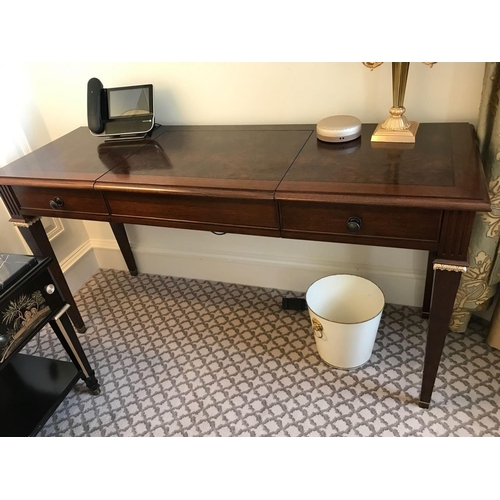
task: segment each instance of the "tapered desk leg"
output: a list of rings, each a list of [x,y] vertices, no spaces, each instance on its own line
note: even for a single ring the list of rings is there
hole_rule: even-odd
[[[448,263],[442,264],[438,261],[434,261],[434,282],[432,293],[428,332],[425,355],[422,383],[419,406],[423,408],[429,408],[432,394],[446,337],[449,330],[449,324],[453,308],[455,297],[460,283],[461,273],[466,270],[466,266],[454,265]]]
[[[432,290],[434,275],[433,263],[437,256],[437,253],[430,251],[428,256],[428,260],[425,285],[423,302],[421,314],[422,318],[429,318],[431,302]]]
[[[69,319],[64,309],[61,314],[58,315],[49,323],[63,346],[75,365],[82,373],[82,378],[91,392],[98,395],[100,392],[99,384],[82,347]]]
[[[55,284],[66,303],[71,306],[68,313],[74,325],[78,332],[82,333],[86,331],[85,325],[66,280],[55,255],[40,218],[36,217],[24,222],[13,220],[14,224],[17,226],[28,245],[35,256],[46,257],[51,257],[52,259],[49,269],[54,280]]]
[[[111,222],[110,225],[114,234],[127,266],[131,275],[135,277],[138,273],[137,266],[130,245],[125,229],[124,224],[120,223],[115,223]]]

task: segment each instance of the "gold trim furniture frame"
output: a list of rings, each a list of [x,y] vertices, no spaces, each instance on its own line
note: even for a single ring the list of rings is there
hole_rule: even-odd
[[[473,127],[466,123],[420,124],[417,144],[371,143],[370,138],[377,124],[363,124],[361,137],[348,144],[329,144],[317,140],[314,125],[237,126],[161,126],[148,139],[119,143],[105,143],[82,127],[25,156],[0,170],[0,190],[9,212],[35,255],[52,257],[51,271],[65,299],[71,306],[68,313],[79,332],[86,329],[38,216],[45,216],[109,222],[130,272],[137,275],[137,267],[128,241],[124,224],[136,224],[265,236],[425,250],[429,255],[422,315],[430,319],[419,403],[421,407],[429,407],[460,276],[467,266],[467,250],[476,211],[490,211],[487,188]]]

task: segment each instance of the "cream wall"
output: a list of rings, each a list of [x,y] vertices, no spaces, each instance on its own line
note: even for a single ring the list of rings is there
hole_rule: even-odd
[[[26,63],[12,67],[24,90],[20,115],[32,148],[36,148],[86,123],[86,83],[92,77],[98,77],[106,87],[147,83],[154,84],[157,122],[161,124],[240,124],[315,123],[323,117],[336,114],[353,114],[366,123],[384,120],[392,103],[390,62],[371,72],[360,63]],[[419,306],[422,296],[426,258],[425,252],[234,235],[216,236],[210,233],[136,226],[126,226],[141,271],[234,282],[304,291],[313,280],[332,272],[353,272],[373,279],[383,288],[389,302]],[[422,122],[461,121],[476,123],[484,68],[484,63],[440,63],[431,68],[415,62],[410,69],[405,105],[408,118]],[[125,268],[107,224],[85,222],[85,226],[95,257],[101,267]]]
[[[89,78],[96,76],[108,87],[140,83],[154,84],[157,122],[167,124],[251,124],[274,123],[315,123],[324,116],[347,113],[357,116],[364,122],[376,122],[386,117],[392,102],[390,62],[371,72],[360,63],[36,63],[21,66],[31,89],[30,115],[33,122],[32,138],[44,142],[48,136],[52,139],[86,123],[86,85]],[[419,63],[411,65],[405,101],[408,118],[420,121],[476,121],[484,67],[484,63],[440,63],[431,68]]]

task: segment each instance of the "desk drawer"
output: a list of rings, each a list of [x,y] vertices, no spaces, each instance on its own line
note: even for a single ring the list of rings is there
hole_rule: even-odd
[[[13,190],[21,206],[21,209],[28,210],[33,213],[38,212],[43,215],[58,216],[58,214],[63,217],[67,216],[73,212],[79,214],[86,213],[107,215],[108,211],[101,193],[92,190],[88,190],[57,188],[38,188],[19,186],[14,186]],[[55,204],[57,200],[59,205]]]
[[[141,218],[137,223],[147,223],[144,219],[162,221],[162,225],[176,227],[195,228],[213,230],[216,225],[222,231],[238,232],[240,228],[249,228],[279,231],[277,212],[274,200],[270,199],[264,200],[249,198],[236,199],[232,198],[220,198],[162,194],[126,193],[110,192],[106,194],[112,216],[126,217],[128,220]]]
[[[324,235],[323,240],[328,241],[355,242],[361,240],[366,244],[370,244],[372,239],[374,245],[390,244],[390,240],[407,240],[413,242],[438,242],[441,217],[441,211],[416,208],[384,207],[360,205],[294,202],[280,201],[280,208],[282,227],[282,236],[309,239],[319,235]],[[352,219],[348,230],[348,221]]]

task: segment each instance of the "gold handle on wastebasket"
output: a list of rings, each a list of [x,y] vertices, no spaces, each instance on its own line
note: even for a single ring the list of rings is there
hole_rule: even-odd
[[[318,338],[322,338],[323,336],[323,327],[322,325],[316,318],[312,318],[312,324],[313,330],[315,334]]]

